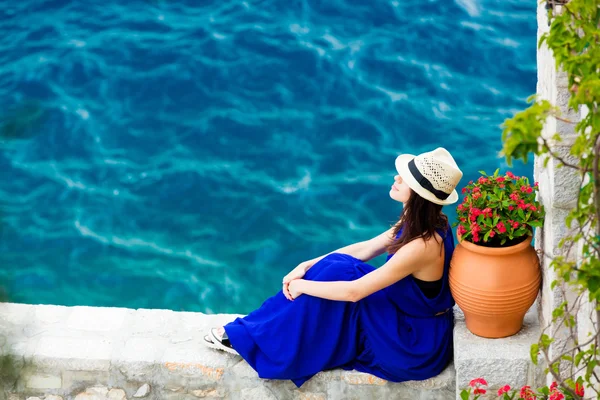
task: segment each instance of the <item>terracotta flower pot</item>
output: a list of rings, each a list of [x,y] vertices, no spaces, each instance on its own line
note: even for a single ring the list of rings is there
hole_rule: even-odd
[[[454,251],[449,272],[450,289],[455,300],[464,313],[467,328],[476,335],[488,338],[498,338],[510,336],[518,332],[522,326],[524,315],[536,299],[541,284],[541,273],[537,254],[531,245],[532,237],[516,245],[500,248],[483,247],[467,241],[461,241],[459,236],[459,244]]]

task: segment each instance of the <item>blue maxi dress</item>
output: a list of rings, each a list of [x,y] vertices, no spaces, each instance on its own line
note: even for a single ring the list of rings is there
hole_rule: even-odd
[[[452,309],[454,302],[449,289],[448,278],[449,263],[454,249],[454,240],[450,226],[446,231],[437,230],[444,242],[445,256],[442,290],[435,298],[427,298],[410,275],[390,286],[372,294],[357,302],[333,301],[304,294],[290,302],[280,291],[244,318],[238,318],[224,327],[233,348],[257,371],[259,377],[269,379],[290,379],[299,387],[318,372],[334,368],[353,369],[371,374],[386,380],[396,382],[428,379],[441,373],[452,358],[453,344],[452,332],[454,319]],[[332,253],[313,265],[307,272],[304,279],[318,281],[346,281],[355,280],[374,270],[373,266],[349,255]],[[444,315],[435,315],[449,309]]]

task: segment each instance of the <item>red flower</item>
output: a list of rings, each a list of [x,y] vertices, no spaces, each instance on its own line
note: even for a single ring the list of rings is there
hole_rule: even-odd
[[[504,386],[498,390],[497,394],[500,396],[505,393],[508,393],[510,389],[511,389],[509,385],[506,385]]]
[[[509,206],[509,208],[508,206],[509,210],[512,210],[510,211],[514,210],[514,206]]]
[[[519,197],[517,193],[515,192],[513,193],[508,197],[514,201],[518,201],[519,199]]]
[[[575,393],[579,396],[584,396],[584,388],[582,384],[578,383],[576,383],[575,388]]]
[[[470,220],[471,222],[475,222],[478,216],[482,214],[481,210],[475,207],[472,207],[470,211]]]
[[[534,187],[538,187],[539,186],[539,182],[535,182],[534,185]]]
[[[462,223],[466,223],[467,221],[468,220],[464,217],[461,217],[460,220]]]
[[[536,210],[537,212],[537,208],[534,206],[530,206],[530,210],[535,212]]]
[[[530,187],[527,188],[527,193],[532,193],[533,191],[534,190]]]
[[[485,394],[486,392],[486,390],[481,388],[475,388],[473,392],[475,395],[480,394]]]
[[[499,182],[504,182],[505,180],[505,178],[503,177],[500,177],[496,178],[496,181]]]
[[[462,189],[462,192],[463,194],[467,192],[468,190],[466,187]]]
[[[520,393],[519,395],[521,399],[526,400],[534,400],[537,398],[534,393],[531,389],[530,386],[523,386],[520,391]]]
[[[457,229],[457,233],[459,236],[463,236],[467,231],[465,227],[463,225],[459,225],[459,227]]]
[[[465,208],[463,204],[460,204],[457,208],[457,210],[462,212],[462,210],[463,212]]]
[[[498,230],[499,234],[500,232],[501,234],[506,232],[506,228],[503,222],[498,222],[498,224],[496,226]]]
[[[555,392],[551,392],[549,397],[548,400],[564,400],[565,398],[563,394],[557,391],[553,391]]]
[[[478,183],[482,184],[486,184],[490,181],[488,179],[484,177],[480,177],[478,180]]]
[[[473,193],[473,199],[476,200],[480,198],[481,197],[481,193],[477,192]]]
[[[512,172],[508,171],[506,175],[508,177],[512,179],[515,179],[516,177]]]
[[[469,386],[474,387],[478,384],[481,385],[486,385],[488,384],[486,380],[483,378],[476,378],[472,380],[471,380],[469,384]]]
[[[490,237],[494,237],[496,235],[495,231],[491,230],[489,236]]]
[[[481,189],[478,187],[474,187],[473,189],[473,193],[479,193]]]
[[[519,223],[517,222],[513,222],[513,223],[512,225],[513,229],[517,229],[519,227]]]
[[[554,391],[557,387],[558,386],[557,382],[553,381],[551,385],[549,386],[549,390],[552,391]]]
[[[487,207],[489,208],[485,208],[482,212],[482,214],[483,214],[487,217],[492,217],[492,212],[491,208]]]

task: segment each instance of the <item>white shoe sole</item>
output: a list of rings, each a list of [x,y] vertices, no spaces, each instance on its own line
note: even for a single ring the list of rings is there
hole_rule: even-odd
[[[240,354],[232,348],[226,346],[221,343],[215,332],[217,328],[211,328],[208,336],[212,341],[212,343],[208,342],[205,338],[204,340],[206,345],[211,348],[224,351],[231,354],[238,355]]]

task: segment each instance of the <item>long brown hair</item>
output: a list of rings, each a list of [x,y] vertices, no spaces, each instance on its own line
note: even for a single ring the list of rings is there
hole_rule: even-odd
[[[411,195],[406,203],[398,221],[395,225],[393,232],[394,239],[402,228],[403,230],[402,235],[387,247],[388,252],[392,254],[396,252],[405,245],[418,238],[422,238],[427,241],[432,237],[436,238],[435,233],[437,228],[446,231],[448,227],[448,217],[441,211],[443,206],[431,202],[425,199],[411,190]]]

